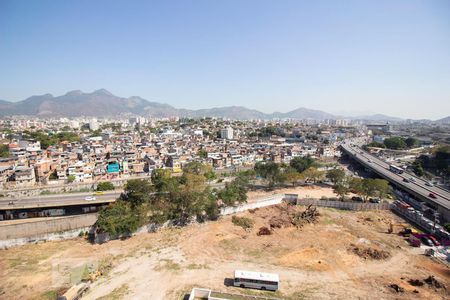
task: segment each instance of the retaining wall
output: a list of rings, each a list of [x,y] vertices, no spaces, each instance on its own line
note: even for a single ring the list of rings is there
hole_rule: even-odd
[[[4,225],[0,225],[0,248],[8,247],[32,242],[50,240],[64,239],[76,237],[82,231],[89,231],[92,226],[97,220],[97,214],[85,214],[58,218],[51,218],[39,221],[16,224]]]

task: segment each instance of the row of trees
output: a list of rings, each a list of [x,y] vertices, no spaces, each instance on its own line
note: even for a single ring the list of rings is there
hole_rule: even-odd
[[[272,162],[259,162],[255,164],[254,170],[257,176],[266,180],[270,189],[278,185],[288,182],[294,185],[300,180],[316,182],[324,178],[325,173],[317,169],[317,164],[313,158],[306,156],[308,157],[297,157],[292,160],[289,165]]]
[[[191,162],[184,167],[182,177],[172,177],[169,170],[159,169],[154,171],[151,177],[151,182],[141,179],[128,181],[120,198],[115,202],[100,212],[97,225],[100,232],[107,232],[113,235],[124,235],[132,233],[140,226],[147,223],[162,223],[168,220],[173,220],[176,224],[183,225],[194,219],[201,221],[218,218],[219,212],[219,202],[228,205],[244,202],[247,198],[246,193],[249,180],[255,174],[251,172],[239,172],[233,182],[226,184],[225,188],[219,191],[213,190],[207,185],[207,181],[211,176],[211,167],[198,162]]]
[[[326,176],[333,184],[333,190],[342,200],[351,192],[360,195],[365,202],[371,197],[377,197],[381,199],[385,198],[391,192],[391,188],[387,180],[381,179],[376,179],[366,178],[362,179],[346,175],[344,170],[340,169],[334,169],[327,172]]]
[[[416,147],[420,146],[420,141],[414,138],[410,137],[406,138],[396,137],[389,137],[384,140],[383,143],[376,142],[372,142],[366,145],[369,147],[385,148],[390,149],[398,150],[415,148]]]
[[[351,192],[361,195],[364,200],[376,196],[383,199],[390,191],[388,183],[384,180],[378,179],[361,179],[346,176],[344,171],[339,169],[330,170],[326,173],[318,170],[313,159],[307,157],[294,159],[289,165],[277,164],[273,162],[258,163],[253,170],[244,171],[237,173],[233,181],[225,184],[224,188],[220,190],[212,189],[206,183],[211,177],[212,168],[199,162],[191,162],[184,167],[182,177],[172,177],[169,170],[159,169],[152,173],[151,182],[143,179],[129,180],[126,185],[119,199],[100,212],[97,225],[100,232],[107,232],[113,235],[131,234],[140,226],[147,223],[155,223],[160,224],[170,219],[180,225],[185,225],[194,219],[201,221],[218,218],[220,205],[235,205],[246,201],[249,182],[257,175],[267,180],[269,187],[288,181],[294,184],[300,180],[309,180],[316,181],[327,177],[333,184],[334,191],[342,198]]]

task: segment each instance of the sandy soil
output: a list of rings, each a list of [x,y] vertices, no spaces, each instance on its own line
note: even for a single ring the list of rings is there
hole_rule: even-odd
[[[400,220],[389,212],[352,212],[327,209],[319,209],[321,215],[317,223],[306,225],[299,229],[292,227],[275,229],[271,236],[256,236],[259,227],[268,225],[268,220],[280,212],[274,206],[240,214],[252,219],[256,225],[248,231],[231,223],[231,216],[222,218],[218,221],[192,225],[181,229],[174,228],[164,229],[155,233],[141,234],[123,241],[112,241],[102,245],[91,245],[81,238],[73,240],[31,245],[0,251],[0,299],[51,299],[51,291],[64,290],[89,265],[98,266],[111,264],[110,270],[97,280],[83,299],[95,299],[105,296],[110,299],[182,299],[193,286],[211,288],[215,290],[268,295],[289,299],[447,299],[450,295],[445,289],[432,288],[427,286],[413,287],[407,281],[411,279],[423,279],[432,274],[450,289],[450,270],[418,253],[417,248],[411,248],[401,236],[386,233],[388,222]],[[281,282],[279,291],[275,293],[249,290],[226,286],[227,278],[232,278],[234,269],[243,269],[279,273]],[[351,243],[386,250],[391,254],[390,258],[382,260],[363,259],[349,250]],[[398,293],[388,286],[395,283],[406,290],[402,293]]]
[[[300,198],[310,198],[319,199],[324,196],[327,197],[338,197],[333,191],[331,187],[324,187],[314,186],[300,186],[274,189],[273,191],[267,192],[263,190],[251,191],[247,193],[248,197],[248,202],[253,202],[264,197],[276,194],[282,194],[286,193],[291,194],[298,194]]]

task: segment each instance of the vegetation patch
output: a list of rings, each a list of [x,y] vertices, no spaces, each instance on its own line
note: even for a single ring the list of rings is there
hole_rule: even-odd
[[[232,216],[232,222],[234,225],[242,227],[244,230],[248,230],[254,227],[254,222],[252,219],[245,217]]]
[[[97,300],[117,300],[122,299],[130,292],[129,288],[127,284],[124,284],[119,287],[115,289],[110,293],[104,296],[97,298]]]

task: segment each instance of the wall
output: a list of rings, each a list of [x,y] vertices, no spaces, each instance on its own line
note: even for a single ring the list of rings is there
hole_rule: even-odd
[[[259,208],[263,207],[277,204],[281,203],[284,198],[284,194],[279,194],[266,198],[264,198],[252,203],[249,203],[237,206],[226,207],[221,209],[220,212],[221,215],[227,215],[236,213],[251,209]]]
[[[348,202],[336,201],[326,200],[304,199],[297,199],[297,205],[303,205],[307,206],[309,205],[313,205],[321,207],[327,207],[348,210],[355,210],[359,211],[370,210],[389,210],[391,205],[388,203],[368,203]]]
[[[5,225],[0,226],[0,245],[7,245],[17,243],[22,243],[46,240],[58,239],[59,237],[63,239],[72,237],[73,234],[78,235],[81,230],[87,231],[97,220],[97,214],[83,214],[85,215],[80,215],[58,218],[51,218],[38,221],[25,223]]]
[[[78,237],[81,232],[88,232],[91,228],[91,226],[85,227],[62,232],[50,233],[41,234],[30,237],[18,238],[9,239],[5,240],[0,240],[0,249],[6,249],[17,246],[33,243],[52,241],[72,239]]]

